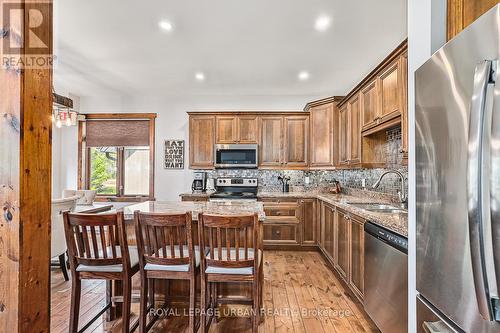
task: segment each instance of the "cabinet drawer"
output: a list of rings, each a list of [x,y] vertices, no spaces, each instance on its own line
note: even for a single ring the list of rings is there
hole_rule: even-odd
[[[264,198],[266,197],[258,199],[264,203],[264,205],[268,205],[266,203],[276,204],[289,203],[297,203],[298,201],[298,199],[294,198],[270,198],[272,197],[266,198]]]
[[[294,225],[270,224],[264,224],[264,244],[299,244],[298,226]]]
[[[293,204],[269,205],[264,205],[264,210],[266,217],[266,223],[292,223],[296,224],[300,223],[300,206],[296,204],[292,203]]]

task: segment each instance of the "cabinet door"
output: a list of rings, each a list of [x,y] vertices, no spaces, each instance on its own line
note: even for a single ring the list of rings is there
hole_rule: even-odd
[[[457,34],[494,6],[499,3],[499,0],[448,0],[448,7],[447,30],[448,40],[452,39]]]
[[[238,133],[238,143],[258,143],[258,125],[257,116],[239,116],[237,120],[238,126],[237,125]]]
[[[301,201],[301,205],[302,215],[301,219],[303,231],[302,229],[302,244],[307,245],[313,245],[317,244],[316,222],[316,203],[315,199],[305,199]]]
[[[310,167],[326,167],[334,165],[333,150],[333,140],[334,132],[333,128],[334,124],[333,120],[334,114],[334,107],[333,103],[322,105],[310,109],[310,154],[311,158],[310,163]]]
[[[380,95],[380,123],[394,118],[401,114],[401,98],[403,84],[401,74],[401,65],[399,60],[396,61],[383,72],[379,77]]]
[[[260,119],[260,127],[261,131],[259,147],[260,156],[259,165],[263,167],[271,166],[282,166],[282,154],[283,146],[282,148],[283,134],[283,117],[279,116],[262,116]]]
[[[361,91],[360,96],[361,110],[362,128],[367,129],[371,128],[377,125],[377,120],[379,116],[378,103],[378,81],[379,80],[375,79],[364,88]]]
[[[309,126],[309,116],[289,116],[284,118],[285,128],[285,138],[284,142],[285,146],[284,153],[284,165],[290,167],[307,167],[308,163],[308,148]]]
[[[345,213],[341,211],[337,210],[335,222],[335,239],[334,243],[335,249],[335,267],[337,271],[342,278],[347,281],[347,275],[349,271],[349,216]]]
[[[344,165],[348,164],[349,158],[349,147],[348,126],[348,116],[347,118],[348,110],[348,106],[346,103],[339,111],[339,164]]]
[[[237,118],[234,116],[216,116],[216,142],[222,144],[232,143],[236,143],[238,139],[237,136]]]
[[[214,155],[215,133],[215,116],[191,116],[189,123],[189,136],[190,164],[190,168],[208,169],[214,167]]]
[[[327,204],[323,204],[322,225],[323,223],[322,232],[323,248],[325,253],[329,259],[333,264],[334,260],[334,223],[333,225],[335,208]]]
[[[402,144],[401,151],[403,155],[403,163],[407,163],[408,159],[408,101],[407,84],[404,82],[407,82],[407,74],[408,64],[407,53],[405,53],[400,57],[401,69],[401,73],[403,85],[402,93],[400,97],[401,99],[402,110],[401,125]]]
[[[349,285],[356,295],[362,300],[364,293],[364,221],[357,217],[351,215],[350,224],[350,237],[349,258],[350,264]]]
[[[359,95],[348,102],[348,123],[349,153],[349,164],[352,165],[357,164],[361,162],[361,142],[360,119],[360,110]]]
[[[270,224],[266,223],[263,227],[264,232],[263,239],[263,245],[300,245],[300,234],[298,231],[298,225],[292,224]]]

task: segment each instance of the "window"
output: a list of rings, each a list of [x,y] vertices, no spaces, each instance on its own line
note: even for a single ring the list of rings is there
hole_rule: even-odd
[[[79,123],[80,158],[81,162],[79,170],[80,188],[96,190],[99,197],[104,197],[108,199],[121,198],[128,200],[138,197],[154,198],[153,180],[154,174],[154,116],[146,113],[146,119],[141,119],[137,113],[127,120],[127,115],[97,115],[86,115],[86,120]],[[112,117],[117,117],[116,121]]]

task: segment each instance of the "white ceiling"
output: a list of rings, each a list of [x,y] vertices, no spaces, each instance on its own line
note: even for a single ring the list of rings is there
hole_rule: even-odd
[[[406,37],[406,0],[132,0],[55,0],[55,52],[57,59],[54,78],[56,88],[82,96],[94,96],[116,93],[132,96],[136,94],[158,96],[229,95],[233,96],[342,95],[350,89]],[[325,33],[314,30],[315,19],[321,15],[329,15],[332,19],[331,27]],[[170,34],[160,30],[158,24],[161,19],[171,20],[175,28]],[[310,80],[298,81],[297,74],[304,70],[310,71]],[[199,70],[207,76],[204,82],[197,82],[194,77]]]

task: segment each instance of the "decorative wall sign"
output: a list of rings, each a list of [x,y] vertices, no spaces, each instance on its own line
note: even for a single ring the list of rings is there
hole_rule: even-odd
[[[184,169],[184,153],[185,149],[184,140],[165,140],[165,148],[164,169]]]

